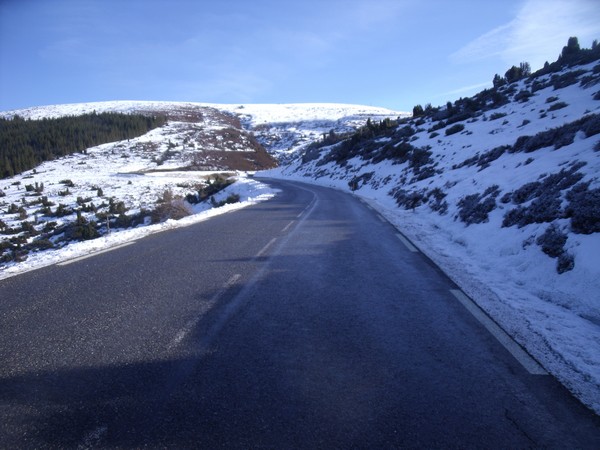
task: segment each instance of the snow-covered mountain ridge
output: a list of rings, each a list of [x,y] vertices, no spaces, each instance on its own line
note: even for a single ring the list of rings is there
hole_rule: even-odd
[[[600,410],[600,66],[597,60],[584,65],[568,66],[550,73],[525,78],[437,108],[426,109],[422,115],[387,125],[374,123],[349,138],[322,142],[307,148],[286,165],[267,173],[272,176],[293,178],[351,191],[372,203],[461,286],[488,313],[554,375],[596,412]]]
[[[369,119],[377,121],[387,118],[408,117],[409,113],[390,110],[385,108],[357,105],[326,103],[270,104],[220,104],[185,102],[145,101],[109,101],[72,104],[40,106],[4,112],[0,112],[0,117],[12,118],[16,115],[32,120],[90,113],[94,112],[143,113],[161,112],[172,118],[182,120],[188,124],[199,121],[198,116],[205,113],[210,117],[216,113],[227,114],[240,120],[244,128],[252,133],[269,152],[278,157],[285,157],[299,151],[331,130],[341,133],[352,131],[365,123]]]

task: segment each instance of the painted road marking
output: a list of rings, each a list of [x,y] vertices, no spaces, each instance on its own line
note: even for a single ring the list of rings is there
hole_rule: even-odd
[[[167,347],[170,350],[179,345],[185,338],[196,326],[205,314],[218,302],[219,298],[241,278],[241,274],[234,274],[221,288],[209,301],[202,305],[202,307],[199,313],[195,318],[191,320],[179,331],[177,333]]]
[[[381,222],[386,223],[387,221],[381,214],[377,214],[377,216]]]
[[[460,290],[451,289],[450,291],[477,320],[497,339],[530,374],[535,375],[548,375],[544,368],[536,361],[498,325],[478,306]]]
[[[286,232],[295,222],[296,221],[291,221],[283,228],[282,233]]]
[[[272,238],[256,255],[256,257],[261,257],[276,240],[276,238]]]
[[[409,251],[414,252],[419,252],[419,250],[409,241],[402,235],[398,233],[396,235],[399,240],[406,246]]]
[[[65,266],[77,262],[96,256],[105,253],[125,247],[133,244],[137,241],[133,241],[99,251],[85,255],[63,262],[57,263],[58,266]]]

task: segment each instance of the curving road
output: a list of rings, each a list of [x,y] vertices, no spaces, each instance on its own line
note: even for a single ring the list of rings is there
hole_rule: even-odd
[[[600,421],[487,321],[437,268],[404,240],[390,224],[351,195],[315,186],[267,180],[283,191],[273,200],[185,228],[153,235],[126,247],[0,281],[0,448],[377,448],[600,448]]]

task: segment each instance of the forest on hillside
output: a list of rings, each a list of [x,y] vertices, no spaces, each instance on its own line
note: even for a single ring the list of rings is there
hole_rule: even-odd
[[[0,118],[0,178],[6,178],[34,168],[43,162],[78,152],[85,152],[87,148],[111,142],[134,138],[140,136],[154,128],[161,126],[166,122],[166,117],[162,115],[147,116],[138,114],[100,113],[95,112],[90,114],[38,120],[26,120],[18,116],[8,119]]]

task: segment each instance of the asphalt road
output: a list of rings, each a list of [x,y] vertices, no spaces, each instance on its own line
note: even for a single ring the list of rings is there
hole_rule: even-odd
[[[0,281],[0,448],[511,448],[600,448],[600,421],[550,376],[532,373],[451,293],[458,288],[422,254],[407,247],[393,227],[352,195],[322,188],[270,180],[283,191],[276,199],[188,227],[150,236],[131,245],[65,265],[57,265]]]

